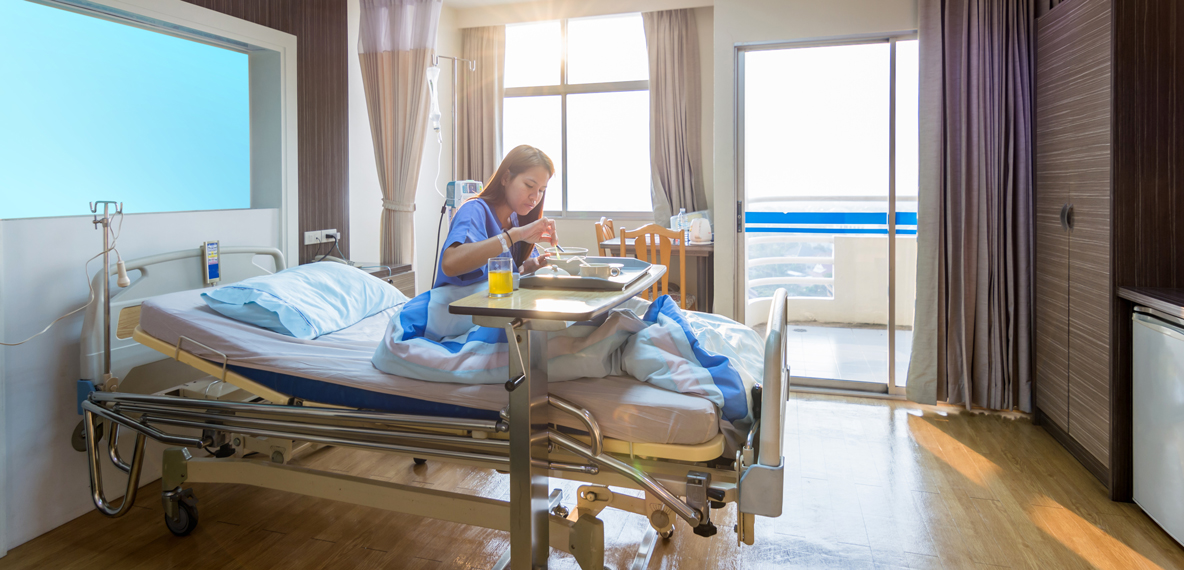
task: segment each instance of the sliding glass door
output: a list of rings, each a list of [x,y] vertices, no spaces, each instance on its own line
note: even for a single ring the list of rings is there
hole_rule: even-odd
[[[779,287],[789,291],[789,360],[795,385],[900,393],[904,384],[910,352],[916,255],[917,137],[917,40],[904,36],[825,42],[754,46],[740,50],[738,65],[738,164],[744,222],[737,269],[744,290],[742,313],[748,325],[761,326],[767,318],[771,294]]]

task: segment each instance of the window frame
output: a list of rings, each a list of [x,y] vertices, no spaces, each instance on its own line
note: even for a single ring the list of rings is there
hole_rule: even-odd
[[[896,301],[896,242],[897,232],[896,209],[899,198],[896,187],[897,42],[919,40],[919,32],[914,30],[798,40],[743,43],[734,46],[733,61],[735,72],[733,87],[733,198],[737,208],[734,244],[733,311],[742,318],[746,315],[748,301],[747,248],[745,213],[749,200],[745,188],[745,55],[753,52],[802,48],[885,43],[889,44],[889,102],[888,117],[889,127],[888,194],[884,197],[887,207],[888,290],[886,331],[895,331],[897,318]],[[793,377],[794,380],[805,380],[807,388],[834,388],[859,392],[886,393],[888,398],[905,395],[906,386],[896,381],[896,335],[886,334],[887,375],[885,384],[852,380]]]
[[[568,83],[567,65],[568,55],[568,20],[577,18],[564,18],[558,20],[560,27],[560,73],[559,84],[555,85],[504,88],[503,100],[510,98],[545,96],[559,96],[561,105],[560,130],[561,128],[560,178],[561,210],[545,210],[545,214],[553,218],[576,219],[598,219],[604,215],[616,219],[652,219],[652,205],[650,212],[636,211],[571,211],[568,207],[567,179],[568,169],[567,96],[573,94],[606,93],[650,91],[650,80],[642,80],[572,84]],[[622,13],[605,16],[624,16],[636,13]],[[650,128],[646,124],[647,133]],[[652,178],[650,184],[652,192]]]

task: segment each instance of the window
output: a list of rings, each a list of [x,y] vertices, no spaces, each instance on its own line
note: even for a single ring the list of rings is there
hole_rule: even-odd
[[[549,185],[544,207],[551,214],[652,211],[649,148],[649,105],[648,58],[641,15],[632,14],[510,25],[506,29],[505,95],[503,125],[503,149],[507,151],[521,144],[529,144],[545,151],[554,162],[557,170]]]
[[[250,84],[248,54],[126,24],[32,2],[5,0],[0,4],[0,153],[0,218],[89,215],[88,202],[98,199],[123,201],[128,213],[249,208],[251,204],[250,121]]]

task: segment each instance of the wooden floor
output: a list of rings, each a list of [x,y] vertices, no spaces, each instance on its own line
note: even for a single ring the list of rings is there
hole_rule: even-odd
[[[1102,486],[1046,433],[1025,418],[962,412],[891,401],[794,394],[788,405],[788,440],[784,516],[775,520],[758,518],[756,545],[737,548],[732,528],[735,506],[712,514],[722,531],[710,540],[693,535],[684,523],[669,542],[661,543],[649,568],[1041,568],[1184,568],[1184,551],[1133,504],[1110,503]],[[113,521],[93,512],[15,549],[0,561],[0,568],[104,569],[275,568],[287,570],[327,568],[398,568],[403,569],[488,568],[508,545],[508,534],[277,492],[233,485],[195,485],[202,523],[188,538],[174,538],[163,525],[157,483],[145,487],[131,514]],[[341,449],[323,449],[301,459],[305,465],[447,490],[464,489],[487,497],[508,498],[507,476],[437,463],[415,468],[410,460]],[[646,523],[642,517],[605,510],[607,562],[614,568],[626,568]],[[552,568],[576,568],[572,557],[556,552],[551,559]],[[574,486],[564,485],[570,505]]]

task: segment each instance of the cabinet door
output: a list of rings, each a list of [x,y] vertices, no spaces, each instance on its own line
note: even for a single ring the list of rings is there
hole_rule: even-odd
[[[1074,27],[1066,24],[1063,10],[1040,18],[1037,29],[1036,98],[1035,117],[1036,228],[1035,239],[1035,374],[1037,407],[1054,423],[1067,432],[1069,428],[1068,316],[1069,312],[1069,236],[1061,221],[1062,209],[1068,206],[1070,193],[1069,188],[1074,178],[1073,151],[1076,140],[1070,111],[1072,107]]]
[[[1111,0],[1087,0],[1074,3],[1070,23],[1075,30],[1072,46],[1072,97],[1063,112],[1074,138],[1071,151],[1065,161],[1071,175],[1069,181],[1072,224],[1069,242],[1069,434],[1104,465],[1109,465],[1110,403],[1110,356],[1111,306],[1113,295],[1110,253],[1111,247],[1111,32]]]

